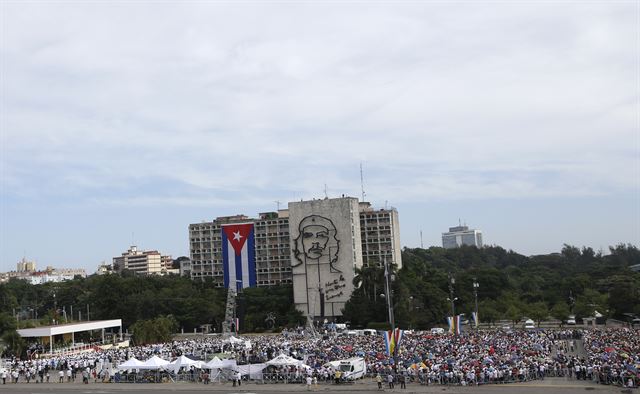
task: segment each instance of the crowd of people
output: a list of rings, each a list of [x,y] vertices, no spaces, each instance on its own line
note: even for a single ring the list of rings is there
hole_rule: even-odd
[[[624,328],[548,331],[541,330],[475,331],[471,330],[460,335],[420,333],[409,333],[404,336],[395,354],[388,355],[382,336],[330,335],[309,338],[294,330],[277,335],[252,335],[244,341],[231,341],[220,336],[209,336],[154,345],[117,348],[64,356],[6,360],[0,376],[3,384],[14,383],[71,382],[81,378],[86,384],[90,381],[125,381],[116,367],[132,357],[143,361],[155,355],[168,361],[184,355],[194,358],[209,359],[215,354],[235,360],[237,365],[263,364],[282,353],[301,361],[301,365],[271,367],[264,369],[261,379],[265,381],[286,382],[335,382],[335,371],[328,362],[356,357],[362,357],[366,363],[366,375],[381,384],[404,386],[408,383],[431,385],[473,385],[527,381],[552,376],[588,380],[603,384],[616,384],[632,387],[638,387],[638,367],[640,363],[640,331]],[[202,380],[208,383],[208,376],[192,368],[186,371],[194,380]],[[240,377],[236,371],[219,376],[235,381]]]

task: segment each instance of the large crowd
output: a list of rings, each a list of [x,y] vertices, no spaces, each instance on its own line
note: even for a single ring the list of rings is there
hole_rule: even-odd
[[[56,357],[35,357],[27,360],[13,359],[5,360],[1,375],[2,383],[65,382],[80,379],[87,381],[127,381],[116,367],[132,357],[145,360],[155,355],[168,361],[184,354],[193,358],[210,359],[214,354],[233,359],[237,365],[250,364],[262,364],[283,353],[301,361],[304,365],[272,367],[264,369],[261,379],[268,381],[303,382],[309,377],[316,381],[334,382],[334,371],[328,362],[361,356],[366,362],[367,376],[378,380],[430,385],[474,385],[525,381],[552,376],[593,381],[599,383],[638,387],[640,359],[640,330],[624,328],[605,328],[607,329],[546,331],[541,330],[469,331],[457,336],[415,332],[404,335],[396,354],[388,356],[382,336],[330,335],[307,337],[294,330],[275,335],[254,335],[244,338],[249,340],[233,342],[219,336],[208,336],[153,345],[111,349]],[[192,369],[185,371],[196,381],[208,376]]]

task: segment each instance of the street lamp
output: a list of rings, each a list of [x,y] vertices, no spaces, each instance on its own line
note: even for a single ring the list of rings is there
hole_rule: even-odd
[[[478,283],[476,278],[474,276],[473,280],[473,284],[475,300],[475,312],[476,330],[478,327],[479,318],[478,311],[478,293],[479,283]]]

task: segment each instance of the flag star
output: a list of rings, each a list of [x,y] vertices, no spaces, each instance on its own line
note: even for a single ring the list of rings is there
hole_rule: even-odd
[[[233,240],[240,241],[240,239],[243,237],[240,235],[240,231],[238,231],[233,233],[234,235]]]

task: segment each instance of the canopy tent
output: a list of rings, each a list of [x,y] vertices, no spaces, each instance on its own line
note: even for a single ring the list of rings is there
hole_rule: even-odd
[[[217,357],[214,357],[212,360],[207,363],[202,365],[202,368],[213,369],[236,369],[236,361],[234,360],[224,359],[226,360],[221,360]]]
[[[238,365],[237,368],[239,373],[243,376],[249,375],[250,379],[258,380],[262,380],[262,371],[268,366],[261,362],[260,364],[256,364]]]
[[[279,355],[271,360],[266,362],[266,365],[281,366],[299,365],[303,362],[292,357],[282,354]]]
[[[181,367],[190,368],[188,367],[194,366],[197,368],[201,368],[203,362],[193,360],[183,355],[182,355],[167,365],[166,368],[175,372],[179,371]]]
[[[170,362],[163,359],[155,355],[154,356],[147,360],[139,366],[138,365],[137,369],[146,370],[150,370],[167,369],[167,368],[170,363]]]
[[[140,366],[143,365],[143,362],[139,360],[134,357],[133,357],[121,364],[119,364],[117,368],[120,370],[131,369],[139,369]]]

